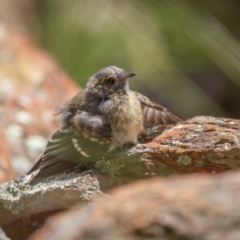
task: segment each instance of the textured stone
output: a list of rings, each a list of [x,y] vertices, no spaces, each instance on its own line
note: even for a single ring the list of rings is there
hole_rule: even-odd
[[[124,180],[124,177],[135,179],[154,176],[168,176],[172,174],[197,173],[216,173],[232,169],[236,169],[240,167],[240,120],[232,119],[208,117],[197,117],[181,122],[174,126],[169,126],[165,127],[161,126],[150,129],[140,138],[140,143],[133,147],[119,152],[110,153],[96,162],[88,165],[91,168],[95,168],[100,172],[107,173],[110,175],[121,176]]]
[[[34,231],[40,227],[48,217],[56,213],[67,209],[77,204],[82,206],[89,202],[94,200],[100,196],[104,196],[99,189],[99,185],[95,175],[92,171],[84,171],[80,168],[76,167],[70,171],[67,171],[60,175],[50,178],[46,181],[33,186],[28,185],[34,175],[22,177],[17,180],[3,184],[0,188],[0,216],[5,216],[0,218],[0,224],[9,238],[14,239],[25,239]]]
[[[98,171],[97,177],[95,181],[100,184],[100,190],[105,191],[114,187],[143,178],[148,178],[154,176],[167,176],[172,174],[197,173],[217,173],[226,170],[238,168],[240,163],[239,158],[239,133],[240,121],[238,120],[208,117],[196,117],[180,123],[174,126],[161,127],[157,127],[147,130],[140,138],[140,143],[133,147],[109,153],[93,162],[82,163],[83,167]],[[49,196],[45,195],[39,199],[38,195],[32,196],[30,191],[25,192],[25,188],[15,186],[16,190],[13,194],[23,194],[24,198],[19,202],[18,198],[12,198],[11,208],[16,210],[22,205],[21,214],[9,214],[5,204],[0,205],[0,211],[8,222],[8,227],[4,226],[4,230],[10,232],[17,226],[21,229],[30,233],[42,224],[45,219],[56,213],[56,209],[63,209],[62,205],[66,206],[65,209],[69,207],[68,198],[61,197],[69,194],[69,190],[64,188],[61,192],[54,187],[59,178],[65,177],[64,173],[46,179],[47,185],[39,185],[38,189],[41,193],[41,187],[44,192],[46,188],[51,189],[52,198],[61,199],[61,201],[54,201],[53,205],[46,205],[43,209],[41,204],[48,202]],[[27,216],[32,216],[30,219],[34,218],[36,228],[33,229]],[[11,198],[11,191],[9,196],[6,198],[0,196],[0,202]],[[3,187],[12,189],[11,183],[7,183]],[[28,201],[33,202],[34,208],[34,212],[28,207],[32,205]],[[206,175],[202,175],[203,181],[210,177]],[[70,169],[69,173],[74,175],[74,169]],[[90,188],[92,183],[90,180],[88,183]]]
[[[134,240],[146,239],[173,240],[185,239],[206,240],[236,240],[240,239],[240,211],[238,211],[240,202],[240,171],[222,174],[210,175],[209,174],[193,175],[164,178],[155,178],[123,186],[110,192],[111,198],[100,201],[97,204],[79,209],[76,208],[67,212],[51,217],[45,224],[43,228],[35,232],[29,239],[34,240],[75,240],[86,239],[111,240],[116,239],[121,240],[125,239]]]

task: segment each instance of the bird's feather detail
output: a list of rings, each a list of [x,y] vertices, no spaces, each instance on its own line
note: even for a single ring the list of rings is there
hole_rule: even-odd
[[[178,122],[182,120],[170,112],[165,108],[160,105],[155,103],[150,100],[145,96],[137,92],[134,92],[135,95],[140,102],[142,108],[144,119],[144,123],[145,127],[151,127],[159,125],[164,125],[177,123]]]

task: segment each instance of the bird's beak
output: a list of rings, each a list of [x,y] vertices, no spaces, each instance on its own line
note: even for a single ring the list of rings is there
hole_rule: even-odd
[[[122,79],[122,82],[127,82],[129,78],[134,76],[137,74],[133,72],[131,72],[127,73]]]
[[[130,72],[126,74],[124,78],[128,78],[132,77],[136,75],[136,73],[132,72]]]

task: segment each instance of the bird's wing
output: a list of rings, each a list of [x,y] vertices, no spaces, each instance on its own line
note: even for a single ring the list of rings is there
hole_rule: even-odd
[[[40,170],[37,174],[33,179],[30,184],[35,184],[41,181],[41,179],[60,173],[68,169],[77,165],[81,165],[83,169],[87,168],[83,166],[85,166],[95,160],[95,161],[106,153],[108,149],[108,145],[102,145],[85,137],[81,134],[76,135],[74,130],[72,126],[68,126],[63,128],[55,133],[54,133],[52,137],[47,144],[46,148],[42,156],[34,166],[28,173],[29,174],[36,170]]]
[[[39,169],[39,171],[31,183],[36,182],[40,179],[49,176],[59,173],[76,165],[81,157],[81,155],[75,148],[72,140],[73,134],[71,127],[67,127],[69,128],[64,128],[56,132],[49,141],[43,154],[38,161],[28,173],[28,174],[34,171]]]
[[[140,102],[141,104],[144,117],[144,124],[146,127],[150,127],[158,125],[162,125],[173,124],[178,122],[182,120],[170,112],[165,108],[160,105],[155,103],[150,100],[145,96],[137,92],[134,92],[135,95]]]

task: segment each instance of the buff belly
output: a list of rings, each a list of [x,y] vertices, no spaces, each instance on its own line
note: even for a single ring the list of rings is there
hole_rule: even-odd
[[[119,147],[127,143],[132,143],[136,144],[137,143],[138,135],[142,132],[143,128],[143,116],[142,109],[140,103],[136,97],[130,92],[129,93],[129,94],[125,96],[125,98],[120,100],[119,104],[114,106],[118,106],[116,111],[114,115],[113,113],[112,120],[112,125],[111,123],[113,138],[113,144],[112,148]]]

